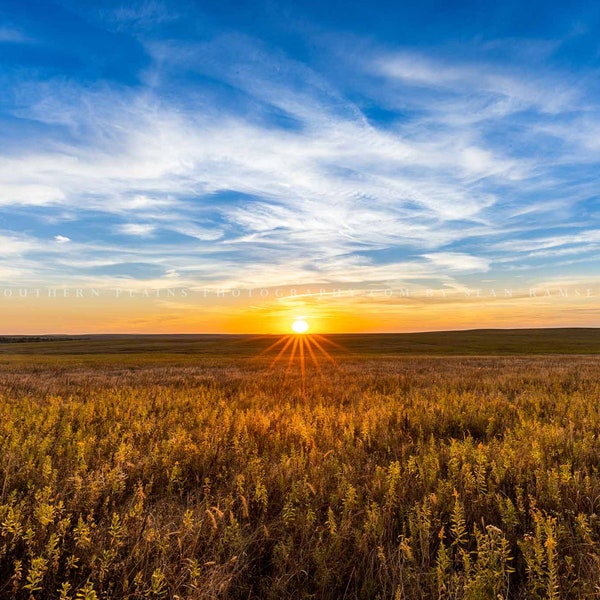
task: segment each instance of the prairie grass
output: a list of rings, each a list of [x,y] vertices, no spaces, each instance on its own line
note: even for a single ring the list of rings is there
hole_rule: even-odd
[[[106,355],[76,357],[4,355],[0,367],[0,598],[97,599],[103,598],[258,599],[304,598],[343,599],[399,599],[596,598],[600,593],[600,362],[592,356],[501,357],[347,358],[338,369],[323,364],[323,375],[310,368],[304,396],[297,369],[284,381],[284,366],[266,374],[264,361],[237,357],[184,357],[150,361]]]

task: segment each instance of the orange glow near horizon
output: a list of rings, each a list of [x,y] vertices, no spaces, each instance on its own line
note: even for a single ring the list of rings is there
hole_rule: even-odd
[[[118,298],[110,296],[77,298],[72,294],[67,297],[0,297],[3,317],[2,335],[93,334],[159,334],[202,333],[269,335],[296,335],[295,322],[302,320],[310,327],[303,335],[320,334],[436,331],[489,328],[574,327],[597,327],[600,296],[538,297],[490,298],[383,298],[357,297],[292,298],[249,301],[235,298],[180,298],[174,299],[129,297],[126,293]],[[305,360],[312,361],[308,353]]]

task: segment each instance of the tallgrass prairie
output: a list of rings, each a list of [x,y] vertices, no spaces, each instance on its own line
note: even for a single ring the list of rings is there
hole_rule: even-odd
[[[323,598],[398,599],[595,598],[600,594],[600,363],[594,355],[414,356],[380,352],[372,337],[373,348],[333,353],[334,361],[306,362],[303,382],[301,368],[256,352],[218,352],[219,341],[211,352],[116,351],[114,347],[84,351],[45,351],[54,341],[30,342],[27,354],[7,347],[0,356],[0,597],[66,599],[134,598],[227,599]]]

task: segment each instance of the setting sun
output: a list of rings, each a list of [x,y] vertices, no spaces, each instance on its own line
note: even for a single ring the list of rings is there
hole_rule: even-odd
[[[301,334],[307,332],[309,328],[307,321],[302,317],[297,318],[292,324],[292,330],[296,333]]]

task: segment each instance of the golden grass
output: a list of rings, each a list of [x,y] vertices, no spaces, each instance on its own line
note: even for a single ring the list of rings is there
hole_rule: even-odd
[[[591,357],[347,359],[340,369],[321,363],[321,374],[307,360],[305,394],[301,392],[299,368],[292,369],[285,380],[286,362],[264,375],[272,359],[206,358],[195,364],[189,360],[122,365],[105,357],[92,360],[10,359],[0,366],[0,598],[246,598],[406,599],[455,598],[596,598],[600,592],[600,403],[600,363]]]

